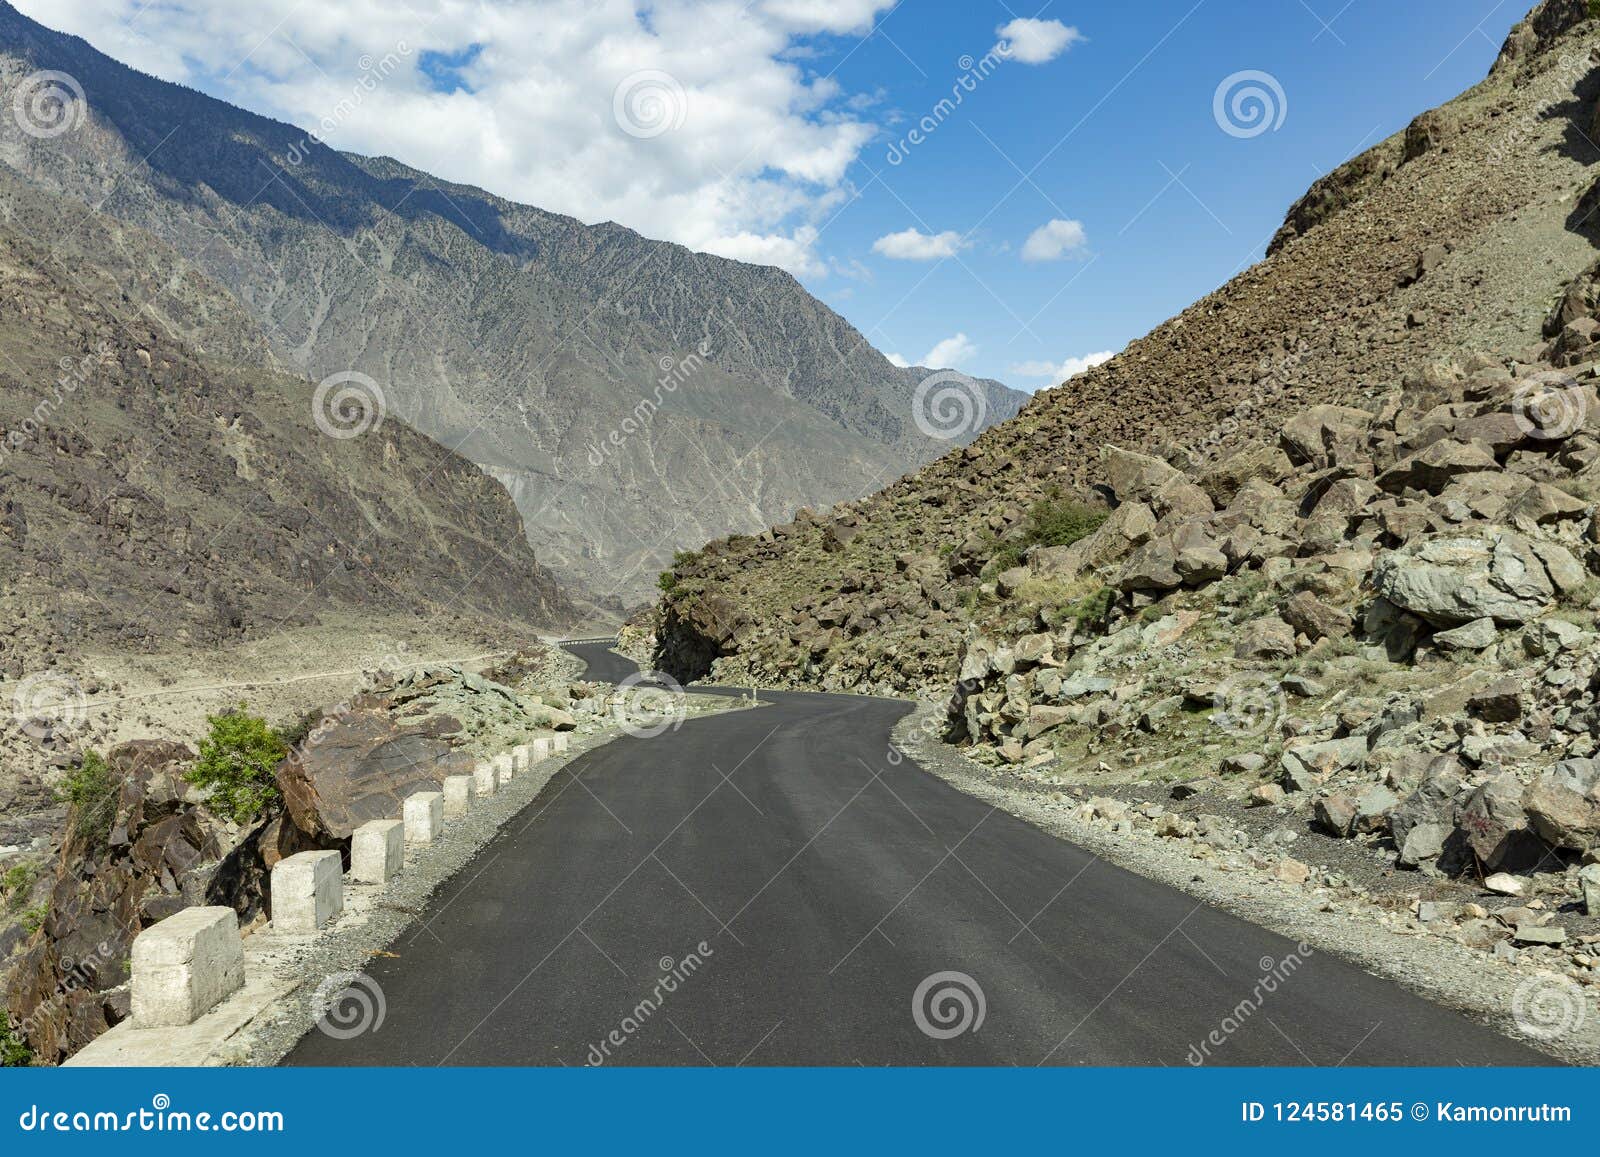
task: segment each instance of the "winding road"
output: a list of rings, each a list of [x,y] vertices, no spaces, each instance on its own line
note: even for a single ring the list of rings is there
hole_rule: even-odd
[[[700,718],[651,738],[623,738],[576,758],[465,870],[437,893],[418,923],[367,970],[384,992],[388,1015],[378,1031],[340,1040],[313,1030],[288,1057],[289,1064],[490,1065],[1013,1065],[1240,1065],[1544,1064],[1546,1057],[1323,952],[1301,956],[1293,943],[1168,887],[1124,871],[957,790],[889,751],[890,732],[909,704],[857,696],[762,692],[770,706]],[[601,644],[572,645],[593,678],[618,681],[635,668]]]

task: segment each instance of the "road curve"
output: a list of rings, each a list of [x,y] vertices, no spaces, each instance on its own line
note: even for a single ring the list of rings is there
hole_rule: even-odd
[[[690,721],[653,739],[624,738],[579,757],[431,902],[418,924],[369,968],[388,1007],[381,1030],[342,1040],[313,1030],[286,1063],[423,1065],[1042,1064],[1417,1065],[1550,1063],[1540,1054],[1325,953],[1300,954],[1292,942],[1169,888],[1110,865],[889,756],[889,732],[908,704],[854,696],[763,692],[771,706]],[[619,679],[634,667],[601,645],[573,645],[594,678]]]

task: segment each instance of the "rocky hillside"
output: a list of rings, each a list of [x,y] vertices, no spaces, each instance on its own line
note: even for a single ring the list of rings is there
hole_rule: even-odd
[[[503,640],[567,621],[575,612],[526,544],[517,512],[504,489],[470,463],[391,417],[353,438],[314,408],[314,388],[300,378],[227,359],[261,353],[266,343],[230,297],[151,237],[36,191],[0,180],[0,592],[0,687],[8,725],[0,733],[0,846],[14,843],[11,819],[52,812],[54,798],[41,774],[70,761],[103,718],[95,701],[109,694],[84,666],[90,654],[214,652],[247,639],[276,637],[332,618],[364,621],[374,633],[393,622],[423,623]],[[214,355],[177,335],[203,333]]]
[[[1489,79],[1323,179],[1291,212],[1268,258],[1128,347],[1119,357],[1031,400],[1018,417],[877,494],[758,534],[718,540],[676,566],[656,624],[660,661],[679,675],[868,691],[949,693],[964,642],[974,624],[1011,617],[1015,634],[1027,630],[1031,615],[995,586],[999,568],[1050,539],[1040,537],[1031,509],[1058,494],[1107,508],[1114,504],[1099,449],[1108,444],[1153,455],[1181,469],[1199,471],[1248,442],[1273,443],[1284,420],[1311,404],[1364,404],[1419,379],[1452,380],[1434,366],[1466,365],[1476,350],[1538,362],[1547,313],[1592,259],[1600,229],[1592,214],[1600,154],[1590,132],[1600,86],[1593,64],[1600,28],[1579,0],[1546,3],[1515,30]],[[1156,512],[1174,517],[1210,514],[1218,504],[1204,495],[1205,508]]]
[[[89,106],[71,132],[31,137],[9,116],[0,123],[0,160],[41,187],[79,199],[161,238],[231,292],[260,324],[277,359],[316,380],[353,370],[374,379],[398,417],[486,468],[512,492],[539,554],[576,589],[638,603],[676,547],[694,546],[731,530],[759,530],[804,505],[859,497],[949,447],[917,429],[911,401],[924,371],[894,367],[852,327],[783,273],[653,242],[615,224],[588,225],[428,176],[392,160],[337,153],[296,129],[130,70],[77,40],[48,31],[0,1],[0,82],[7,90],[40,68],[64,71],[81,85]],[[990,422],[1014,415],[1023,397],[995,383],[980,383]]]

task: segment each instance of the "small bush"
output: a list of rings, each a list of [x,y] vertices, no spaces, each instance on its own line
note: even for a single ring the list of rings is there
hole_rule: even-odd
[[[99,845],[109,834],[114,820],[117,791],[112,781],[109,766],[98,752],[87,749],[79,766],[68,774],[58,793],[70,806],[79,830],[89,838],[92,844]]]
[[[16,864],[0,877],[0,893],[5,898],[7,911],[14,911],[22,903],[40,873],[38,865],[30,863]]]
[[[0,1067],[27,1067],[33,1064],[33,1054],[26,1042],[15,1033],[4,1014],[0,1014]]]
[[[1108,619],[1115,603],[1116,593],[1111,587],[1103,586],[1092,594],[1074,603],[1065,610],[1078,626],[1088,623],[1091,627],[1103,623]]]
[[[1041,546],[1064,546],[1073,544],[1097,530],[1106,520],[1109,512],[1071,500],[1056,498],[1047,498],[1037,502],[1030,510],[1027,524],[1030,543]]]
[[[24,930],[30,935],[40,931],[49,913],[49,905],[47,901],[24,910],[21,916],[20,923]]]
[[[241,824],[249,822],[280,796],[273,773],[278,763],[287,755],[288,749],[281,736],[262,719],[246,713],[242,702],[238,710],[207,717],[211,732],[199,745],[199,755],[194,766],[185,776],[187,782],[212,790],[207,804],[212,810]]]
[[[1020,565],[1029,548],[1068,546],[1088,536],[1101,526],[1108,516],[1106,511],[1069,499],[1051,496],[1034,503],[1020,527],[1020,532],[992,543],[990,560],[985,569],[986,574],[997,574]]]
[[[662,572],[658,575],[657,584],[658,588],[665,594],[671,595],[677,586],[677,578],[673,571],[668,570]]]

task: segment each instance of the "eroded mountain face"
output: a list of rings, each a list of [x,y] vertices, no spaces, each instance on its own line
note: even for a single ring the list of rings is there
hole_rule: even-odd
[[[183,654],[211,654],[247,639],[279,639],[332,620],[379,634],[396,623],[466,637],[516,638],[569,622],[577,613],[535,558],[507,492],[468,461],[394,418],[334,426],[305,380],[260,367],[266,342],[231,297],[150,236],[4,178],[0,180],[0,611],[0,673],[10,725],[0,737],[0,821],[55,807],[40,769],[63,765],[98,737],[119,697],[89,674],[91,655],[174,655],[173,677],[185,670]],[[0,844],[11,844],[16,833],[0,823]]]
[[[300,131],[133,71],[0,5],[0,76],[11,82],[40,68],[69,72],[86,92],[89,114],[75,130],[41,140],[0,125],[0,159],[40,186],[79,199],[157,236],[233,293],[259,323],[277,359],[314,379],[357,370],[375,380],[398,417],[483,466],[511,490],[541,557],[595,600],[641,601],[672,551],[733,531],[757,531],[805,506],[861,496],[949,447],[916,428],[911,399],[926,371],[894,367],[844,320],[807,294],[788,274],[653,242],[615,224],[588,225],[431,177],[392,160],[337,154]],[[1023,396],[996,383],[981,384],[990,422],[1014,415]]]

